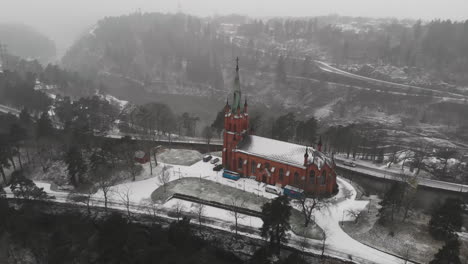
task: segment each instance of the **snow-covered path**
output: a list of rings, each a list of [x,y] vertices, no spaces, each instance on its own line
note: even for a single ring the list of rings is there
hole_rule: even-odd
[[[398,258],[379,251],[363,244],[355,240],[345,233],[340,226],[340,221],[350,221],[355,220],[347,213],[351,210],[364,210],[368,202],[355,200],[357,193],[353,186],[341,178],[338,178],[339,194],[331,199],[336,201],[326,208],[314,213],[316,223],[326,232],[327,236],[326,244],[327,252],[331,253],[335,252],[339,252],[353,256],[353,259],[361,263],[362,259],[369,262],[386,264],[395,263],[405,263],[404,261]]]
[[[350,256],[359,263],[380,263],[384,264],[397,263],[406,263],[402,260],[374,249],[355,240],[345,233],[340,226],[340,220],[353,221],[352,217],[346,212],[350,210],[364,210],[368,202],[355,200],[357,193],[353,186],[341,178],[338,178],[339,192],[336,196],[330,199],[330,206],[314,213],[315,221],[327,233],[326,248],[326,254],[346,259]],[[191,166],[167,165],[168,171],[171,175],[170,182],[184,177],[201,178],[213,181],[272,199],[275,195],[265,192],[262,184],[250,179],[242,179],[238,181],[234,181],[223,178],[220,173],[212,170],[213,165],[200,161]],[[161,186],[156,177],[149,177],[149,166],[145,164],[143,173],[146,179],[133,182],[127,182],[111,187],[109,200],[120,201],[119,195],[128,190],[130,199],[132,205],[137,205],[149,200],[153,191]],[[206,216],[218,219],[228,223],[233,221],[232,217],[224,210],[216,208],[207,207]],[[67,192],[55,192],[50,189],[50,184],[37,182],[36,184],[50,194],[56,196],[58,202],[67,202]],[[245,226],[257,227],[261,226],[261,220],[254,217],[248,217],[241,221]],[[306,250],[319,254],[317,246],[321,245],[321,241],[308,239],[309,244],[316,246]],[[290,245],[300,248],[301,237],[292,235]],[[91,197],[96,201],[103,200],[103,192],[98,192]],[[192,203],[182,201],[190,212],[195,208]],[[173,206],[176,200],[169,200],[163,206],[167,208]],[[160,164],[153,174],[158,175],[164,165]],[[7,186],[7,193],[11,192]]]

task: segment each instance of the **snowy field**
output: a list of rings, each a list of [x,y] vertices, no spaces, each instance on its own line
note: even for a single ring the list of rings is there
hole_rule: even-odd
[[[201,160],[203,156],[204,155],[195,150],[175,149],[168,149],[163,152],[159,154],[158,155],[158,161],[165,163],[177,165],[183,165],[188,166],[193,164]]]

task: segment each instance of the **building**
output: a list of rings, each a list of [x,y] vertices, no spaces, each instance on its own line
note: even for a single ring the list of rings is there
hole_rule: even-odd
[[[254,177],[258,181],[283,187],[287,185],[291,185],[302,189],[309,193],[322,194],[332,194],[336,189],[336,181],[335,164],[333,160],[321,152],[321,139],[317,146],[317,150],[311,147],[285,142],[253,135],[249,129],[249,120],[247,99],[242,107],[238,58],[234,83],[233,101],[231,106],[227,100],[225,107],[224,131],[222,161],[223,159],[223,166],[227,169],[238,173],[243,177]]]

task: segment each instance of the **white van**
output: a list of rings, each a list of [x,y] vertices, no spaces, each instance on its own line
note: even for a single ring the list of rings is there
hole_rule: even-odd
[[[265,190],[265,191],[273,194],[280,195],[282,194],[282,189],[280,187],[272,185],[266,185]]]

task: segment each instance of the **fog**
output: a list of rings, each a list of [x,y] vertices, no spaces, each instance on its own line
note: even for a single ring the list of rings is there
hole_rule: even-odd
[[[259,17],[274,16],[309,16],[333,14],[356,16],[408,18],[421,18],[427,20],[437,18],[459,20],[468,19],[468,1],[464,0],[317,0],[198,0],[134,0],[130,1],[124,0],[22,0],[9,1],[2,0],[0,12],[0,23],[23,23],[35,27],[56,41],[60,52],[76,38],[80,32],[91,26],[99,19],[105,16],[125,14],[138,10],[145,12],[176,12],[179,8],[184,12],[204,16],[236,13]]]

